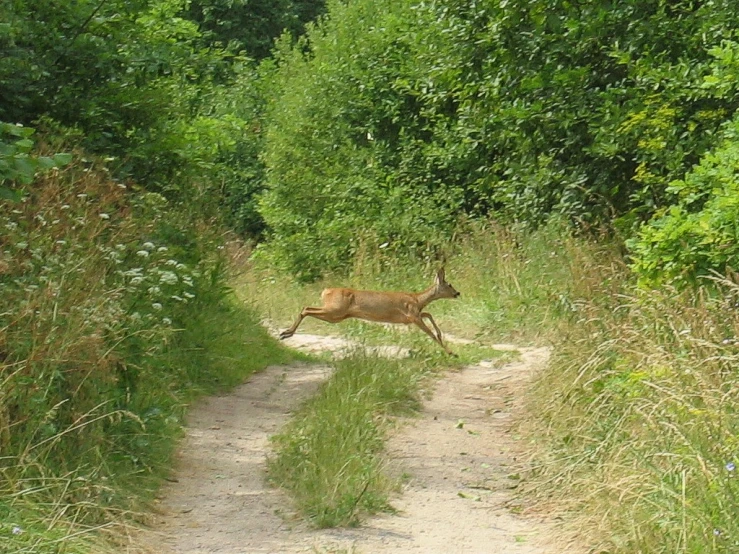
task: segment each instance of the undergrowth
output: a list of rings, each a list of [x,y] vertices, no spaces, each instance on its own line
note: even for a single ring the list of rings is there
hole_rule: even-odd
[[[226,286],[226,263],[219,247],[221,240],[208,221],[169,205],[160,194],[142,194],[110,179],[103,163],[76,154],[74,163],[35,179],[22,201],[0,203],[0,473],[0,551],[18,553],[114,551],[123,526],[135,523],[168,469],[173,446],[180,435],[185,408],[198,394],[240,383],[246,375],[270,363],[291,359],[260,327],[254,314],[236,303]]]

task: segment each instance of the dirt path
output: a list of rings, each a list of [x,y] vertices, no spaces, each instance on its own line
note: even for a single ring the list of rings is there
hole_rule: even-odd
[[[487,361],[442,378],[420,416],[404,423],[387,446],[395,469],[410,476],[402,495],[393,502],[399,514],[374,517],[357,529],[313,530],[289,516],[289,500],[266,484],[264,470],[269,438],[288,420],[290,410],[310,395],[329,372],[329,368],[312,365],[267,368],[228,395],[208,398],[190,411],[188,433],[179,454],[177,480],[165,488],[153,529],[145,541],[153,552],[184,554],[196,553],[239,554],[316,552],[320,553],[393,554],[407,553],[448,554],[554,554],[561,551],[552,545],[550,525],[538,519],[514,515],[510,505],[521,462],[516,459],[519,447],[511,434],[511,411],[531,374],[547,362],[547,349],[521,349],[520,359],[502,366]],[[346,347],[340,339],[297,335],[293,346],[309,350]]]

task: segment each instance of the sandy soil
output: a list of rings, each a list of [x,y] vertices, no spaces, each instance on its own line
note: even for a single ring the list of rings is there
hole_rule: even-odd
[[[531,374],[548,361],[548,350],[541,348],[521,348],[518,360],[505,364],[486,362],[447,374],[439,383],[420,416],[403,422],[388,444],[391,469],[409,476],[401,495],[393,501],[398,514],[374,516],[357,529],[313,530],[291,515],[289,499],[265,482],[265,459],[269,451],[268,438],[286,422],[291,410],[328,376],[329,368],[313,365],[270,367],[227,395],[206,399],[191,410],[186,437],[178,457],[176,479],[163,490],[154,523],[141,542],[149,552],[185,554],[196,553],[238,554],[315,552],[319,553],[394,554],[406,553],[451,554],[551,554],[570,551],[570,547],[554,546],[552,524],[539,517],[518,515],[512,494],[526,461],[520,459],[521,447],[511,432],[513,412]],[[287,344],[310,351],[327,348],[337,352],[348,347],[341,339],[300,334],[289,340]]]

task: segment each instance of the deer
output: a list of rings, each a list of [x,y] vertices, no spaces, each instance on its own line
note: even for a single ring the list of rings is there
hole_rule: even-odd
[[[321,293],[322,307],[304,307],[291,327],[279,333],[280,339],[287,339],[293,335],[305,317],[313,317],[329,323],[337,323],[349,318],[356,318],[369,321],[396,324],[415,324],[441,346],[448,355],[457,356],[443,343],[442,334],[430,313],[423,311],[430,302],[446,298],[458,298],[461,294],[445,280],[445,271],[443,267],[436,272],[434,284],[423,292],[394,292],[359,290],[347,288],[326,288]],[[436,333],[432,332],[424,320],[428,320]]]

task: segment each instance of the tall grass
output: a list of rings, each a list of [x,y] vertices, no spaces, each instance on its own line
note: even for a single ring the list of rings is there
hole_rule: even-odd
[[[36,179],[23,202],[0,204],[0,474],[0,551],[19,553],[114,551],[118,527],[134,521],[166,472],[176,438],[180,435],[185,408],[198,392],[230,385],[270,362],[289,359],[258,324],[255,316],[233,302],[225,285],[225,264],[218,248],[220,242],[209,223],[172,209],[160,195],[134,193],[110,179],[100,162],[84,160]]]
[[[739,551],[739,490],[735,465],[739,463],[737,363],[739,359],[736,338],[739,322],[733,303],[738,289],[735,283],[723,280],[694,291],[636,291],[625,284],[625,291],[602,306],[588,305],[581,318],[571,328],[570,340],[558,348],[552,366],[540,385],[537,410],[544,415],[548,439],[552,448],[542,478],[560,499],[577,499],[572,508],[589,514],[580,528],[601,530],[593,539],[603,551],[617,553],[726,553]]]
[[[531,478],[530,495],[568,513],[572,531],[590,542],[595,551],[612,554],[739,553],[739,434],[737,364],[739,360],[739,316],[736,309],[739,287],[735,279],[717,278],[694,290],[638,290],[616,245],[574,238],[555,224],[534,233],[519,233],[493,225],[469,226],[447,250],[447,277],[462,294],[458,301],[434,303],[430,308],[443,330],[487,345],[500,340],[551,343],[554,347],[553,359],[528,394],[530,410],[529,432],[535,437],[537,466]],[[354,274],[342,278],[329,276],[324,282],[304,289],[255,269],[246,288],[260,286],[259,306],[278,324],[288,325],[302,305],[315,303],[322,285],[417,290],[427,285],[437,264],[421,260],[399,263],[376,251],[356,260]],[[357,338],[404,340],[413,332],[382,336],[390,332],[359,323],[331,326],[321,322],[307,322],[306,330],[347,333]],[[290,437],[304,436],[305,428],[295,423],[277,443],[290,445]],[[367,481],[358,478],[343,506],[352,506]],[[324,519],[318,510],[313,517],[325,525],[339,520]],[[336,484],[341,465],[325,481]],[[300,453],[297,442],[287,449]],[[429,353],[416,342],[414,349]],[[374,434],[367,444],[376,444]]]

